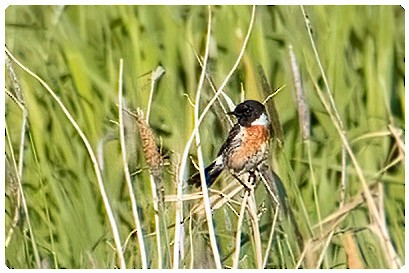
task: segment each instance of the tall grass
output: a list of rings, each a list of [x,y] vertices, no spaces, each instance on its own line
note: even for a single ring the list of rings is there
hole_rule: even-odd
[[[7,49],[5,87],[6,165],[5,188],[5,244],[6,266],[12,268],[175,268],[399,268],[405,261],[404,104],[404,10],[398,6],[257,6],[252,28],[252,6],[137,6],[9,6],[6,11],[6,43]],[[262,182],[250,194],[226,172],[208,191],[187,187],[184,182],[197,168],[211,162],[232,125],[222,109],[230,109],[229,98],[238,104],[243,97],[263,101],[267,96],[257,69],[259,64],[263,67],[272,90],[281,89],[273,98],[284,135],[282,143],[274,140],[270,163],[283,182],[294,218],[286,217],[279,205],[280,215],[276,215],[276,202]],[[155,168],[146,153],[154,154],[161,153]],[[160,79],[151,74],[160,66],[164,68],[165,73]],[[300,245],[295,227],[299,228],[303,240]],[[250,28],[248,43],[245,34]]]

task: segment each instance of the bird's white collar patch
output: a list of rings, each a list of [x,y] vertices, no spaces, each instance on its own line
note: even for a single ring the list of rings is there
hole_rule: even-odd
[[[264,126],[269,124],[268,118],[266,114],[267,113],[263,113],[258,119],[254,120],[251,124],[253,126],[257,125],[261,125]]]

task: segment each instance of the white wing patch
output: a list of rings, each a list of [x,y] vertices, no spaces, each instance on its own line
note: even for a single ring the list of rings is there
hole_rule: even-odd
[[[225,164],[223,162],[223,156],[221,155],[217,157],[215,161],[215,164],[218,166]]]

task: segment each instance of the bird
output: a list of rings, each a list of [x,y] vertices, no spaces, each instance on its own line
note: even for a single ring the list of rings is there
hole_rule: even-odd
[[[205,178],[207,187],[210,187],[225,168],[242,184],[248,189],[247,185],[239,177],[247,172],[251,177],[255,178],[255,174],[257,167],[267,159],[269,149],[270,127],[270,121],[265,107],[261,102],[254,100],[246,100],[237,105],[233,111],[226,113],[236,117],[237,121],[230,131],[226,140],[221,147],[214,161],[204,169]],[[192,176],[187,180],[187,184],[200,187],[201,183],[200,173],[198,172]]]

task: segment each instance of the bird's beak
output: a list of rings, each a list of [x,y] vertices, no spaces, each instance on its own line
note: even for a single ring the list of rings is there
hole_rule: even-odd
[[[228,115],[235,115],[234,111],[230,111],[232,112],[227,112]]]

